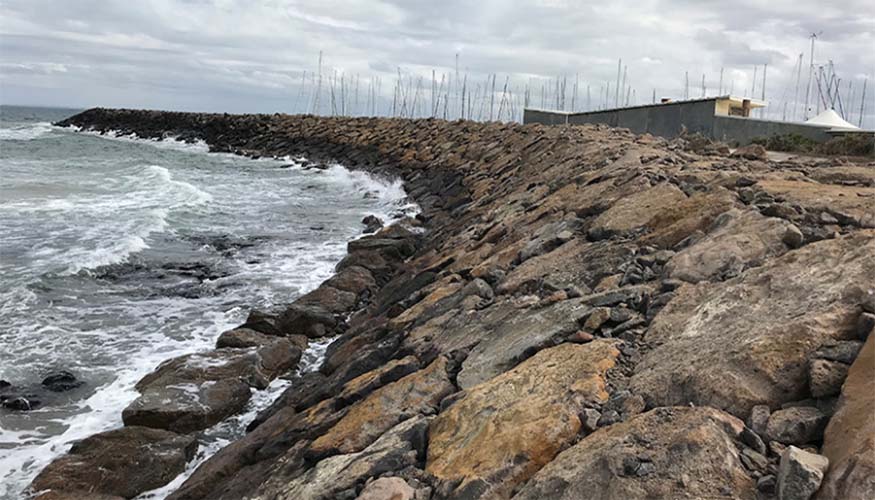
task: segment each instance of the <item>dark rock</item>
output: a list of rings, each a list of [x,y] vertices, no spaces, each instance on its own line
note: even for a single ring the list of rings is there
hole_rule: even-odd
[[[13,385],[9,382],[5,380],[0,380],[0,391],[2,391],[12,386]]]
[[[581,413],[580,419],[582,424],[583,429],[588,433],[594,432],[598,428],[598,424],[601,418],[601,414],[598,410],[590,408],[585,408]]]
[[[143,492],[160,487],[168,483],[185,469],[185,464],[192,459],[197,448],[196,436],[175,434],[167,431],[142,427],[125,427],[91,436],[74,444],[68,453],[55,460],[39,473],[31,485],[34,491],[53,490],[63,492],[88,492],[96,494],[115,495],[126,498],[132,498]]]
[[[617,411],[613,410],[608,410],[601,415],[598,421],[598,426],[601,427],[609,426],[618,422],[621,420],[620,415]]]
[[[740,458],[745,467],[752,471],[765,471],[769,464],[768,459],[762,454],[749,448],[744,448],[740,454]]]
[[[39,405],[39,401],[29,399],[22,396],[0,399],[0,404],[4,408],[16,411],[30,411]]]
[[[285,334],[277,327],[277,319],[275,316],[256,310],[251,310],[246,321],[238,328],[247,328],[267,335],[282,336]]]
[[[68,371],[62,370],[52,373],[42,380],[41,385],[47,389],[54,392],[63,392],[71,390],[84,384],[84,382],[77,380],[75,376]]]
[[[804,406],[798,406],[775,411],[770,415],[766,432],[767,438],[786,444],[802,445],[822,440],[823,432],[828,421],[828,417],[816,407]]]
[[[765,444],[759,435],[749,427],[745,426],[739,437],[742,442],[754,450],[763,455],[767,455],[767,449]]]
[[[862,341],[866,341],[875,327],[875,314],[871,313],[865,312],[860,315],[857,324],[857,337]]]
[[[776,493],[777,481],[776,477],[772,474],[768,474],[763,476],[758,479],[757,484],[757,490],[767,495],[773,495]]]
[[[857,357],[863,345],[862,341],[842,341],[834,341],[823,345],[814,353],[813,358],[839,362],[851,365]]]
[[[338,333],[341,323],[338,318],[325,308],[318,305],[306,305],[292,304],[278,317],[277,327],[286,334],[290,335],[301,334],[313,339]]]
[[[383,221],[378,217],[374,215],[369,215],[363,218],[362,222],[365,226],[364,233],[374,233],[383,227],[384,225]]]
[[[147,389],[122,412],[122,419],[126,426],[141,426],[167,430],[180,433],[188,433],[207,428],[242,410],[250,398],[250,387],[240,379],[222,379],[224,380],[172,385]]]

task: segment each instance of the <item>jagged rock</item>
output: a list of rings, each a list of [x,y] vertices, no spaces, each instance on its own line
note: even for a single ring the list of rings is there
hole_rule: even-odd
[[[357,500],[414,500],[415,491],[404,479],[397,477],[383,477],[368,483],[357,498]]]
[[[376,282],[373,276],[369,270],[360,266],[351,266],[343,269],[323,283],[323,285],[332,287],[336,289],[356,294],[357,296],[365,292],[375,293],[378,287]]]
[[[826,457],[804,451],[794,446],[790,446],[782,453],[778,472],[777,483],[779,500],[809,500],[819,488],[824,475],[829,465],[829,461]]]
[[[766,431],[767,438],[786,444],[802,445],[821,440],[825,428],[829,418],[816,407],[804,406],[795,406],[774,411],[770,416]]]
[[[666,265],[666,273],[672,278],[695,283],[700,281],[725,279],[733,277],[751,265],[761,262],[768,258],[784,254],[788,249],[783,241],[787,233],[792,230],[792,225],[781,219],[764,217],[754,210],[741,211],[733,209],[724,213],[717,218],[704,238],[677,253]]]
[[[767,404],[773,407],[803,397],[808,389],[806,369],[809,356],[828,339],[850,337],[864,288],[875,274],[875,231],[860,231],[847,237],[814,243],[769,261],[762,267],[750,269],[737,279],[719,283],[701,283],[680,288],[672,301],[656,315],[644,339],[655,347],[644,354],[633,375],[630,387],[645,398],[650,406],[694,403],[722,408],[739,417],[746,417],[754,405]]]
[[[187,462],[192,459],[197,448],[197,441],[194,436],[185,436],[162,430],[143,427],[124,427],[124,428],[96,434],[74,444],[68,453],[55,460],[39,473],[30,486],[35,491],[52,490],[61,493],[79,494],[79,492],[93,494],[95,499],[100,495],[112,495],[127,498],[132,498],[143,492],[163,486],[183,471]]]
[[[376,390],[363,400],[353,405],[340,421],[310,445],[309,452],[312,456],[321,457],[331,454],[360,452],[388,429],[397,423],[418,414],[433,413],[443,398],[453,392],[455,388],[449,380],[447,372],[447,359],[441,356],[424,369],[411,374]]]
[[[624,422],[598,430],[563,452],[545,466],[514,496],[514,500],[605,498],[639,499],[662,498],[720,498],[730,491],[733,498],[756,499],[756,485],[742,466],[736,443],[743,424],[732,416],[712,408],[656,408]]]
[[[377,389],[417,371],[420,367],[419,361],[413,354],[403,358],[390,361],[382,366],[357,377],[345,383],[336,398],[348,404],[358,401]]]
[[[822,453],[829,459],[831,465],[817,496],[818,500],[861,500],[875,498],[875,411],[875,392],[872,375],[875,371],[875,341],[871,336],[865,344],[851,368],[843,387],[837,411],[830,421],[824,434]]]
[[[597,340],[584,345],[566,344],[543,350],[513,369],[469,389],[463,398],[439,414],[430,427],[426,471],[436,478],[445,492],[457,496],[508,496],[515,486],[523,482],[573,440],[582,427],[577,413],[581,403],[604,403],[608,398],[604,377],[607,370],[613,367],[619,354],[613,341]]]
[[[300,297],[296,300],[294,309],[301,311],[309,311],[305,308],[311,307],[321,309],[333,315],[342,314],[354,310],[359,300],[357,293],[342,290],[323,284],[312,291]],[[289,317],[290,313],[287,308],[287,313],[281,316],[281,320],[292,321]],[[296,327],[303,328],[299,323]]]
[[[809,364],[809,383],[812,396],[816,398],[822,398],[838,394],[840,393],[842,385],[848,373],[849,366],[843,363],[821,359],[813,359]]]
[[[223,332],[216,341],[216,349],[229,348],[243,348],[260,347],[271,343],[277,340],[277,336],[265,334],[249,328],[240,327]],[[302,335],[294,335],[286,337],[294,346],[301,351],[305,350],[308,344],[308,338]]]
[[[422,416],[415,416],[396,425],[388,430],[373,443],[360,452],[333,456],[321,460],[299,477],[289,480],[278,477],[273,478],[259,489],[255,498],[274,498],[278,500],[334,500],[339,492],[352,488],[369,478],[386,472],[395,471],[416,464],[418,454],[424,450],[429,419]]]

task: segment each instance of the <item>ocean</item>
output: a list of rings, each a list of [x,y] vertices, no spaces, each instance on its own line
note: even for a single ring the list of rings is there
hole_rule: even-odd
[[[19,393],[33,388],[44,400],[31,411],[0,410],[0,499],[15,499],[44,465],[67,450],[71,443],[94,433],[121,426],[121,410],[137,396],[133,385],[162,361],[183,354],[210,349],[221,332],[242,323],[251,308],[270,309],[283,306],[330,276],[336,263],[345,255],[346,243],[362,234],[361,218],[372,213],[388,221],[416,212],[398,181],[383,180],[333,164],[325,169],[307,169],[300,158],[252,160],[227,154],[209,154],[206,145],[99,135],[51,126],[77,110],[1,106],[0,117],[0,379],[10,382]],[[193,467],[228,441],[241,435],[247,422],[289,383],[279,378],[267,390],[256,393],[245,412],[205,432]],[[48,394],[38,390],[41,379],[57,370],[68,370],[85,384],[69,392]],[[312,343],[300,369],[314,369],[328,342]],[[141,498],[161,498],[184,480],[183,476],[163,490],[144,494]]]

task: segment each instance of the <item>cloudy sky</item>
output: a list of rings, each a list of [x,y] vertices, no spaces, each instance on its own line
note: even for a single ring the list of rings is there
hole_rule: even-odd
[[[649,102],[652,97],[700,96],[704,73],[708,95],[718,93],[720,72],[724,67],[723,92],[751,94],[754,67],[759,65],[755,94],[761,97],[762,65],[767,65],[766,97],[778,118],[786,101],[793,118],[798,56],[804,53],[799,101],[803,100],[809,65],[809,34],[818,32],[815,64],[834,62],[843,101],[853,100],[851,119],[857,123],[863,79],[870,78],[867,116],[875,112],[875,12],[871,0],[733,0],[646,0],[598,2],[563,0],[312,0],[0,0],[0,103],[82,107],[116,106],[239,112],[303,111],[314,106],[313,77],[322,51],[325,90],[334,76],[343,76],[350,94],[357,75],[361,97],[380,80],[383,107],[390,106],[399,69],[412,92],[422,77],[430,89],[431,73],[453,75],[458,53],[460,75],[469,74],[469,99],[477,87],[486,87],[486,74],[495,73],[499,90],[507,77],[518,100],[528,84],[532,104],[539,105],[543,88],[555,89],[556,78],[565,78],[568,102],[577,80],[577,107],[586,106],[586,86],[590,87],[589,105],[597,106],[607,84],[616,99],[617,62],[621,57],[627,72],[625,92],[630,102]],[[363,112],[366,98],[360,97],[359,110]],[[690,91],[686,90],[685,73],[689,75]]]

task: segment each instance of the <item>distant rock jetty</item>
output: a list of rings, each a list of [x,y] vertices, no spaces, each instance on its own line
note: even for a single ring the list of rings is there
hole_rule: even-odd
[[[294,369],[309,340],[336,335],[320,370],[300,377],[250,427],[248,434],[203,462],[170,499],[458,499],[705,498],[856,499],[875,497],[875,164],[809,158],[771,161],[758,149],[730,154],[718,144],[682,138],[671,141],[599,126],[570,127],[419,120],[268,115],[232,115],[93,109],[61,122],[92,130],[205,141],[212,151],[259,157],[302,156],[317,164],[332,162],[400,178],[423,212],[416,219],[383,228],[369,220],[369,234],[352,242],[335,276],[276,315],[253,311],[246,323],[218,337],[215,351],[170,359],[136,385],[141,396],[124,411],[124,428],[89,437],[43,470],[31,485],[45,499],[128,498],[171,481],[194,455],[196,433],[241,410],[252,392]]]

